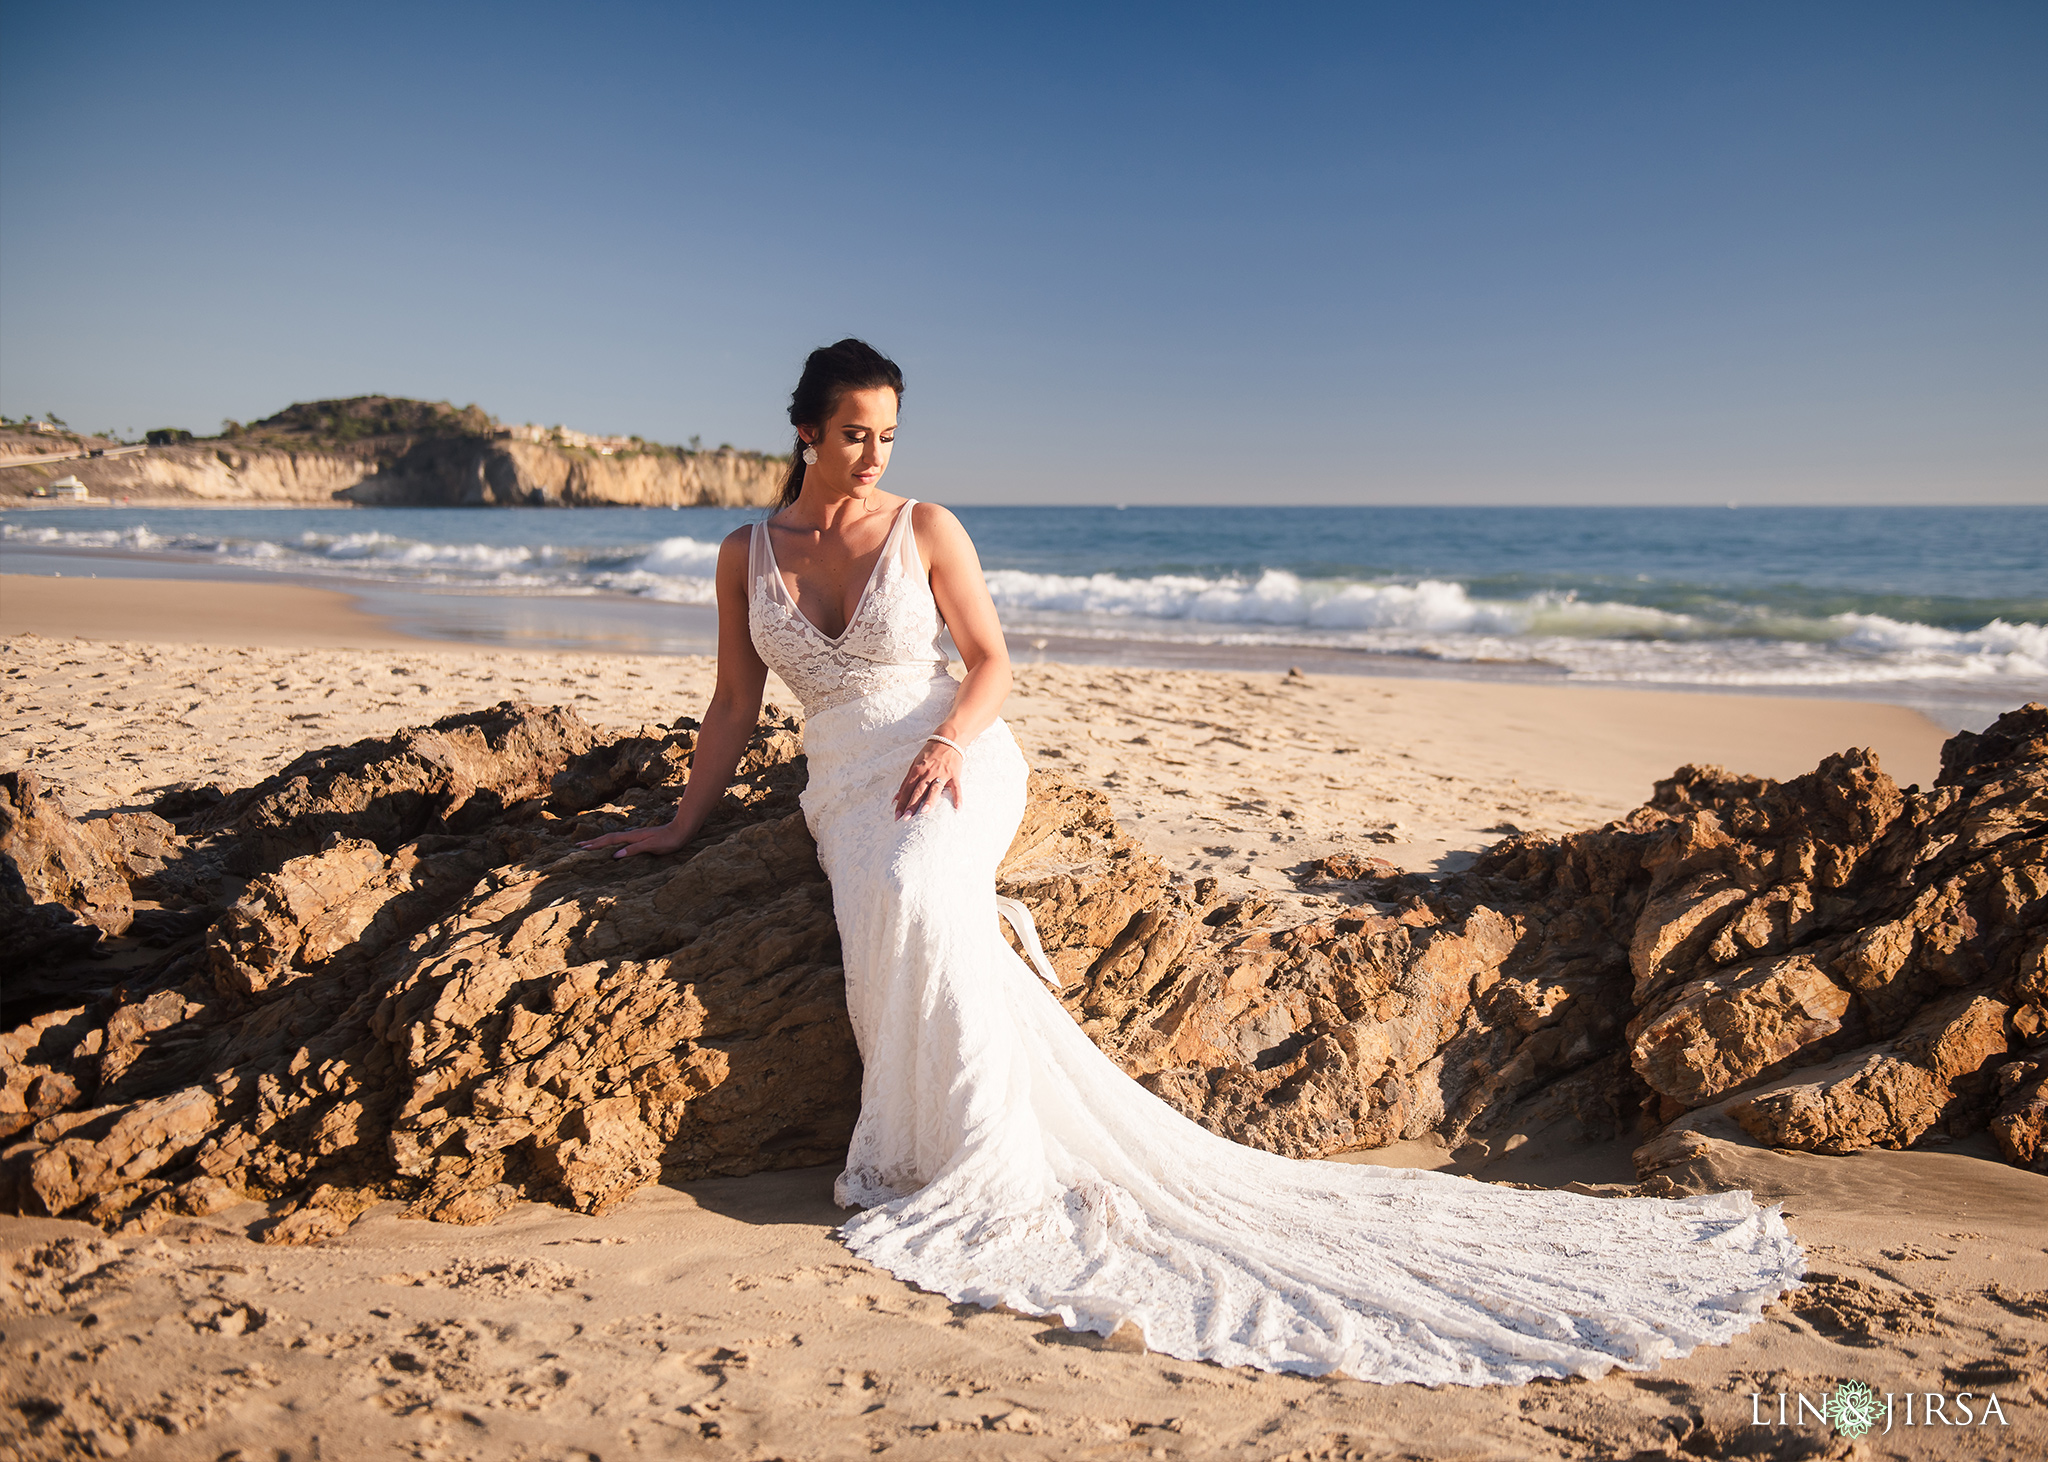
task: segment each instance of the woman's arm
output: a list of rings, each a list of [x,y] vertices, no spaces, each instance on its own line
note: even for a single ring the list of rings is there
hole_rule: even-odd
[[[690,777],[672,821],[665,825],[606,834],[577,845],[585,849],[616,848],[615,858],[674,852],[686,846],[696,835],[729,784],[759,717],[767,669],[751,642],[748,613],[749,528],[728,535],[721,546],[716,572],[719,638],[716,683],[691,757]]]
[[[1003,634],[972,541],[955,516],[941,506],[919,503],[913,510],[913,527],[929,564],[932,593],[966,669],[949,715],[936,733],[967,746],[996,720],[1012,686],[1011,667]],[[942,790],[949,791],[956,808],[963,802],[959,776],[963,761],[959,752],[935,740],[920,749],[894,800],[897,818],[908,817],[930,805]]]

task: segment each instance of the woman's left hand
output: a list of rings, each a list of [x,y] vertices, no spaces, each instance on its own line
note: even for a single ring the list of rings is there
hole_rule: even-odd
[[[926,742],[914,760],[895,797],[895,816],[899,820],[912,816],[933,804],[941,791],[949,791],[956,809],[962,805],[962,792],[959,775],[965,761],[960,752],[940,742]]]

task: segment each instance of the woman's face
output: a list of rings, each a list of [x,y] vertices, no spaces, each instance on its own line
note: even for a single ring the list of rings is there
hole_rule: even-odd
[[[805,436],[817,450],[818,462],[806,468],[805,479],[807,485],[814,479],[830,491],[864,498],[871,492],[886,470],[897,425],[898,397],[889,387],[847,391],[840,399],[835,412],[815,437]]]

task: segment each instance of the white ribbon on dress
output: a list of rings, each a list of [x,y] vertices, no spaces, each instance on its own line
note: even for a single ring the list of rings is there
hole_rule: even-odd
[[[1037,974],[1054,990],[1060,989],[1062,984],[1044,952],[1029,910],[1021,901],[999,895],[995,899],[998,911],[1016,934]]]

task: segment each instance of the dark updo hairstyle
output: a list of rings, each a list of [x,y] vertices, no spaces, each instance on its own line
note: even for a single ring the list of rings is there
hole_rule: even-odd
[[[894,391],[900,404],[903,393],[902,375],[896,364],[861,340],[849,338],[811,352],[800,379],[792,395],[788,416],[794,426],[822,429],[848,391],[888,387]],[[806,471],[802,454],[807,444],[799,432],[778,506],[783,508],[797,501]]]

